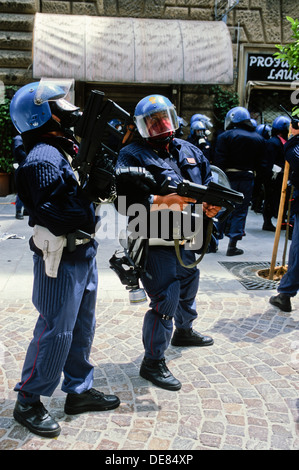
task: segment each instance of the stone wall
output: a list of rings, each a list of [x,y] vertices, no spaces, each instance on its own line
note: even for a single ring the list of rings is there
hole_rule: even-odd
[[[0,78],[7,84],[19,84],[27,82],[31,75],[31,55],[34,12],[40,12],[62,14],[137,17],[195,20],[214,20],[214,0],[84,0],[0,0]],[[235,57],[237,57],[237,41],[239,37],[239,43],[270,44],[284,43],[290,40],[290,28],[285,16],[299,17],[299,2],[294,0],[240,0],[238,5],[228,14],[227,22],[233,40]],[[237,33],[239,25],[239,35]]]
[[[26,83],[31,80],[32,74],[31,70],[32,58],[32,47],[34,16],[35,12],[38,11],[39,5],[38,0],[0,0],[0,79],[7,85],[18,85]]]
[[[134,17],[214,21],[214,0],[69,0],[0,0],[0,79],[7,85],[15,84],[20,85],[27,83],[32,79],[32,58],[31,54],[33,35],[33,24],[35,12],[61,14]],[[299,18],[299,2],[295,0],[240,0],[238,4],[228,15],[226,21],[230,31],[233,45],[235,61],[235,81],[231,89],[236,92],[238,85],[239,67],[243,65],[238,61],[241,44],[251,44],[265,46],[289,42],[291,31],[285,16]],[[211,100],[206,87],[199,86],[184,86],[180,92],[183,104],[180,110],[188,120],[191,114],[199,109],[210,114],[211,108]]]

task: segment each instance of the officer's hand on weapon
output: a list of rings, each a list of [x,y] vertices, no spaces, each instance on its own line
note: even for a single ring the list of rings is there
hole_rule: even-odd
[[[180,196],[176,193],[171,193],[166,195],[154,195],[153,203],[151,207],[151,211],[160,210],[166,209],[174,211],[181,211],[190,203],[196,203],[195,199],[183,196]]]
[[[116,181],[117,185],[122,185],[127,186],[127,185],[136,190],[145,193],[151,193],[156,187],[156,182],[152,174],[143,167],[124,167],[122,168],[117,168],[116,173],[115,171],[116,177]]]
[[[217,214],[221,209],[221,207],[209,204],[205,202],[202,203],[204,213],[207,217],[212,218],[216,216]]]
[[[95,202],[100,199],[104,199],[108,197],[110,192],[111,185],[113,181],[113,176],[111,172],[99,167],[94,166],[90,172],[88,181],[85,186],[83,190],[84,190],[85,194],[91,202]]]

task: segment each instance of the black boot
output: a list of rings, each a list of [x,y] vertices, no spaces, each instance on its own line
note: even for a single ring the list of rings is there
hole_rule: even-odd
[[[101,411],[110,410],[114,409],[119,406],[120,402],[119,398],[114,395],[105,395],[102,393],[92,388],[87,391],[80,394],[68,394],[66,400],[64,410],[66,414],[73,415],[78,414],[89,411]]]
[[[265,218],[264,216],[264,222],[262,228],[262,230],[267,231],[275,232],[276,230],[275,226],[272,223],[271,218]]]
[[[17,211],[15,217],[16,219],[23,220],[24,218],[24,217],[21,211]]]
[[[167,367],[164,358],[159,360],[155,360],[145,357],[144,358],[141,365],[140,372],[140,376],[150,381],[154,384],[164,389],[175,391],[181,389],[181,384],[172,374]]]
[[[57,436],[61,433],[61,429],[59,425],[51,416],[40,401],[30,404],[25,405],[17,401],[14,410],[13,415],[16,421],[29,429],[33,433],[40,436],[52,438]]]
[[[209,336],[205,336],[200,333],[193,330],[192,328],[188,329],[179,329],[177,328],[174,333],[171,342],[172,346],[208,346],[214,343],[213,339]]]
[[[269,299],[269,301],[273,306],[277,307],[281,310],[285,312],[291,312],[292,309],[289,295],[280,293],[279,295],[273,296]]]
[[[244,253],[244,251],[243,250],[236,247],[237,241],[230,240],[229,243],[226,254],[226,256],[231,256],[240,255]]]

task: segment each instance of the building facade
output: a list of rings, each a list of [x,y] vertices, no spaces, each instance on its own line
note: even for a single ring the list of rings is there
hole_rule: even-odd
[[[59,77],[71,72],[75,79],[76,87],[75,102],[82,108],[91,89],[99,89],[131,113],[137,101],[148,93],[161,93],[167,95],[176,105],[179,114],[188,121],[193,114],[199,112],[209,115],[214,123],[221,126],[214,104],[219,87],[229,93],[237,93],[241,105],[248,107],[252,116],[260,123],[270,122],[281,113],[279,105],[283,104],[287,110],[291,108],[291,93],[299,77],[289,72],[287,66],[273,58],[276,44],[285,44],[291,41],[291,29],[286,17],[299,18],[299,1],[292,0],[82,0],[0,0],[0,80],[6,85],[20,86],[45,76]]]

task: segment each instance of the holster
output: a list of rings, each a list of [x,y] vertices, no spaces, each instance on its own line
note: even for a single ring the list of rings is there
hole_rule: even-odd
[[[45,272],[48,277],[56,278],[64,247],[68,246],[67,245],[67,240],[65,235],[56,236],[49,231],[46,227],[35,225],[33,229],[33,239],[35,246],[42,251],[43,255],[43,259],[45,263]]]

